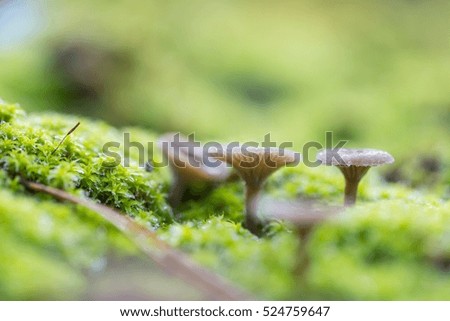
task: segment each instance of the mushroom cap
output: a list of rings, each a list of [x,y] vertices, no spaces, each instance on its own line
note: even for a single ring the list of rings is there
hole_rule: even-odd
[[[282,167],[300,160],[300,155],[299,154],[289,150],[277,148],[268,148],[248,146],[229,148],[225,147],[221,150],[210,152],[210,155],[231,165],[232,165],[248,185],[255,186],[259,186],[267,177],[278,169]]]
[[[258,208],[262,215],[266,219],[273,219],[286,221],[298,228],[309,228],[333,217],[342,211],[342,207],[328,206],[306,201],[296,201],[278,200],[267,197],[260,199]]]
[[[329,166],[346,166],[369,167],[376,166],[393,163],[395,161],[393,157],[388,153],[384,151],[380,150],[372,149],[356,149],[342,148],[334,151],[329,149],[322,150],[318,153],[317,158],[323,164]],[[336,153],[338,157],[333,157]]]
[[[227,167],[224,162],[220,162],[217,167],[207,166],[204,162],[204,157],[207,155],[203,147],[195,144],[186,137],[177,133],[167,133],[158,138],[157,145],[161,149],[163,156],[169,160],[169,165],[173,172],[181,178],[194,181],[222,181],[228,178],[231,173],[231,169]],[[183,144],[177,146],[175,139],[176,135],[179,135],[179,142]],[[190,144],[190,148],[186,146]]]

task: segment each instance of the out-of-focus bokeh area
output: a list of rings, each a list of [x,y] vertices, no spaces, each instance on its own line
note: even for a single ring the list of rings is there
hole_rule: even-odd
[[[370,147],[388,150],[397,158],[397,165],[384,174],[389,181],[404,182],[415,187],[432,187],[450,181],[448,173],[450,129],[450,35],[449,29],[450,3],[446,1],[377,1],[340,2],[330,1],[100,1],[72,0],[46,1],[4,0],[0,2],[0,95],[5,101],[18,102],[27,110],[52,110],[101,118],[115,125],[142,125],[156,132],[179,130],[186,133],[195,132],[199,139],[244,140],[262,141],[264,134],[270,133],[277,142],[292,141],[298,151],[309,140],[324,142],[325,131],[333,131],[335,139],[347,139],[351,147]],[[441,185],[437,192],[448,198],[448,190]]]
[[[206,298],[181,280],[172,279],[141,256],[131,242],[93,214],[25,192],[17,176],[85,195],[103,204],[111,206],[157,230],[158,236],[261,299],[357,299],[384,300],[449,298],[450,102],[450,1],[335,1],[201,0],[183,1],[115,0],[0,0],[0,97],[8,103],[19,103],[28,116],[19,107],[0,102],[0,137],[0,299],[187,299]],[[277,143],[292,141],[297,152],[309,141],[325,142],[325,132],[333,131],[335,140],[349,140],[348,146],[384,149],[396,158],[395,164],[371,171],[359,189],[359,205],[345,211],[341,221],[322,225],[310,241],[311,268],[308,283],[311,291],[299,291],[292,274],[298,244],[294,234],[282,224],[273,223],[264,237],[256,238],[240,225],[243,219],[243,183],[233,181],[186,200],[176,212],[176,223],[164,224],[172,210],[166,203],[170,172],[156,168],[151,174],[136,166],[104,169],[101,148],[105,140],[119,140],[126,129],[142,143],[166,131],[194,132],[200,141],[261,141],[268,132]],[[302,166],[281,170],[268,180],[265,192],[276,198],[316,200],[334,205],[342,203],[343,177],[335,168],[309,168]],[[53,153],[58,141],[79,119],[83,124]],[[83,116],[107,121],[119,130]]]

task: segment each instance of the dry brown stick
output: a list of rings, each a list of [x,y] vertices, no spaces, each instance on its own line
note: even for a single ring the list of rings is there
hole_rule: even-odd
[[[59,143],[56,148],[52,151],[51,155],[52,155],[58,150],[61,145],[69,135],[77,129],[80,124],[80,122],[76,122],[78,123],[70,130],[69,130]]]
[[[241,290],[233,286],[227,280],[194,262],[185,254],[175,249],[165,242],[160,239],[155,233],[140,225],[128,217],[104,205],[96,203],[89,199],[84,199],[73,195],[61,190],[41,184],[27,181],[22,182],[29,189],[36,192],[42,192],[51,195],[57,199],[62,201],[66,201],[83,206],[97,213],[116,227],[135,243],[146,255],[164,269],[163,270],[184,280],[203,292],[207,295],[207,299],[218,300],[249,300],[250,296]]]

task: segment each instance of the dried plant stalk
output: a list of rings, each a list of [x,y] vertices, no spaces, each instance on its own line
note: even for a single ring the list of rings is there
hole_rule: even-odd
[[[140,248],[145,254],[165,271],[185,281],[204,293],[207,299],[218,300],[249,300],[250,296],[235,286],[231,285],[229,281],[194,262],[185,254],[173,248],[169,244],[158,238],[156,233],[135,222],[135,221],[115,210],[104,205],[96,203],[92,200],[78,197],[61,190],[41,184],[27,181],[23,181],[23,184],[32,191],[45,193],[50,195],[61,201],[66,201],[83,206],[97,213],[113,225],[122,232]]]

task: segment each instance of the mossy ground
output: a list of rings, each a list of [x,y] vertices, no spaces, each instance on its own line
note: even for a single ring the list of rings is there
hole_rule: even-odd
[[[74,299],[82,297],[88,286],[87,271],[101,271],[108,262],[108,254],[114,252],[124,260],[141,255],[134,245],[107,223],[94,214],[80,207],[59,203],[48,197],[27,192],[19,182],[23,178],[63,189],[75,194],[89,197],[119,210],[158,232],[163,239],[193,256],[198,261],[230,279],[261,298],[276,299],[431,299],[450,300],[450,272],[444,263],[450,261],[450,203],[444,199],[398,185],[384,183],[373,170],[361,184],[359,205],[340,214],[338,219],[321,225],[313,234],[309,248],[312,262],[305,287],[300,288],[293,273],[298,242],[288,226],[280,222],[271,222],[262,238],[255,237],[241,226],[243,214],[243,188],[240,182],[227,183],[184,203],[176,212],[165,203],[165,194],[168,189],[168,170],[160,167],[149,173],[139,167],[136,154],[130,152],[131,166],[107,167],[109,160],[102,152],[102,145],[109,141],[121,142],[125,131],[131,133],[131,139],[146,145],[148,141],[154,141],[155,135],[142,129],[130,128],[119,130],[101,122],[55,114],[25,114],[19,106],[1,103],[0,108],[0,286],[0,299]],[[312,199],[329,204],[342,203],[343,181],[340,173],[332,168],[309,168],[302,166],[282,169],[269,179],[264,192],[281,199]],[[60,140],[79,120],[82,125],[53,153]]]

